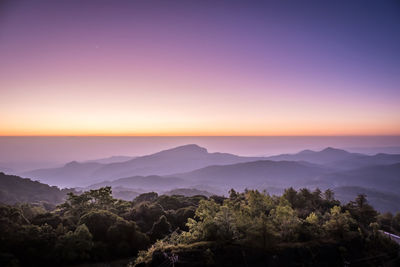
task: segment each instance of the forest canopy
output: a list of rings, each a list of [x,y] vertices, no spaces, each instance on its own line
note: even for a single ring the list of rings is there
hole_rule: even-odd
[[[302,189],[297,191],[292,188],[286,189],[282,196],[272,196],[265,192],[250,189],[243,192],[229,191],[229,197],[214,196],[208,197],[198,195],[190,197],[179,195],[159,195],[153,192],[142,194],[130,202],[113,198],[111,186],[76,194],[69,191],[66,201],[50,211],[40,206],[27,204],[7,205],[0,206],[0,266],[29,266],[34,265],[47,266],[110,261],[120,259],[132,259],[131,265],[146,266],[157,266],[162,262],[174,260],[182,266],[189,262],[198,262],[199,266],[242,266],[243,259],[250,265],[264,264],[273,260],[279,265],[289,265],[298,259],[310,264],[325,263],[335,266],[346,262],[359,261],[367,257],[372,257],[378,261],[396,261],[399,249],[398,245],[379,231],[383,230],[399,234],[400,230],[400,214],[379,214],[368,203],[364,195],[358,196],[355,200],[343,205],[335,199],[332,191],[326,191]]]

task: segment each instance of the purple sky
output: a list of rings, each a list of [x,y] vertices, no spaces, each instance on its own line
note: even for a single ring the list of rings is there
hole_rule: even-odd
[[[1,1],[0,11],[0,135],[396,135],[400,134],[400,1],[163,1],[108,1],[96,0],[41,1]]]

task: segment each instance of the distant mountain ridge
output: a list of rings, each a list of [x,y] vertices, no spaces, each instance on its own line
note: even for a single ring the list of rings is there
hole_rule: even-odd
[[[243,157],[226,153],[209,153],[205,148],[191,144],[170,149],[120,162],[107,163],[91,162],[71,162],[59,168],[36,170],[25,175],[35,178],[47,183],[68,186],[83,186],[87,189],[105,186],[112,186],[126,198],[131,198],[139,192],[154,191],[159,192],[172,191],[178,188],[183,188],[203,190],[214,193],[219,192],[225,194],[231,187],[240,190],[249,188],[273,190],[275,194],[285,188],[292,186],[296,188],[306,187],[312,189],[318,187],[322,189],[353,188],[340,191],[343,196],[355,198],[355,192],[361,190],[373,194],[375,204],[380,208],[386,207],[392,210],[397,207],[395,198],[389,194],[397,195],[400,187],[400,155],[385,154],[365,155],[329,147],[320,151],[304,150],[295,154],[285,154],[268,157]]]
[[[166,150],[150,155],[138,157],[127,161],[114,163],[104,164],[93,162],[77,163],[79,162],[71,162],[60,168],[44,169],[36,170],[24,173],[24,175],[50,184],[62,186],[85,186],[106,180],[115,180],[124,177],[158,175],[169,175],[175,173],[185,172],[216,164],[219,165],[232,164],[242,162],[248,162],[263,159],[259,157],[243,157],[226,153],[209,153],[206,149],[194,144],[190,144]]]
[[[90,177],[92,173],[103,165],[95,162],[81,163],[74,161],[72,161],[59,168],[40,169],[27,172],[22,175],[41,181],[48,184],[61,186],[64,187],[75,187]]]
[[[326,164],[340,160],[344,160],[355,156],[362,155],[357,153],[351,153],[341,149],[331,148],[333,147],[328,147],[320,151],[304,150],[296,154],[284,154],[273,156],[267,157],[267,159],[272,160],[302,161],[306,161],[311,163],[320,164]]]
[[[400,162],[400,154],[387,154],[381,153],[374,155],[366,155],[358,153],[352,153],[345,150],[328,147],[320,151],[304,150],[296,154],[282,154],[280,155],[267,157],[266,159],[271,160],[305,161],[311,163],[318,164],[342,170],[347,170],[354,169],[371,165],[383,165],[392,164]]]
[[[256,161],[226,165],[216,165],[203,168],[186,173],[174,174],[175,177],[179,177],[185,180],[197,183],[203,183],[209,185],[229,187],[233,187],[240,190],[247,187],[252,188],[256,188],[262,186],[296,186],[305,185],[303,181],[309,181],[317,179],[322,175],[330,172],[330,170],[324,167],[301,162],[287,161],[260,160]]]
[[[151,176],[137,176],[122,178],[112,181],[106,181],[99,183],[94,184],[88,187],[88,189],[97,189],[101,187],[107,186],[116,187],[121,187],[135,189],[139,189],[143,191],[149,191],[156,190],[160,187],[168,189],[172,189],[181,186],[185,184],[185,180],[177,177],[165,177],[153,175]]]
[[[377,210],[381,212],[385,212],[389,211],[395,213],[400,211],[400,195],[395,193],[388,192],[376,190],[377,189],[366,188],[358,186],[342,186],[340,187],[333,188],[334,194],[335,192],[335,197],[343,203],[346,203],[355,199],[355,196],[362,194],[366,195],[369,203]]]
[[[127,156],[110,156],[112,157],[100,158],[101,159],[88,160],[81,163],[97,163],[106,164],[113,163],[122,162],[134,159],[137,157]]]
[[[376,165],[364,167],[352,170],[341,171],[328,174],[321,178],[321,186],[333,188],[333,187],[354,186],[361,186],[367,188],[372,188],[377,190],[399,194],[400,190],[400,162],[395,164],[387,165]]]

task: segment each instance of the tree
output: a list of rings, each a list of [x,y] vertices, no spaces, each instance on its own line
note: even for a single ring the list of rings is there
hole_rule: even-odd
[[[392,226],[393,214],[389,212],[385,212],[387,213],[380,214],[377,219],[378,222],[381,228],[385,231],[391,232],[392,230]]]
[[[197,220],[190,218],[189,217],[187,225],[190,230],[184,234],[184,238],[189,241],[198,240],[217,240],[217,226],[214,220],[216,215],[220,209],[220,205],[219,205],[213,200],[201,200],[195,214],[195,217]]]
[[[334,199],[334,193],[331,189],[327,189],[324,193],[324,199],[328,201],[333,201]]]
[[[79,225],[85,224],[93,236],[94,241],[105,241],[107,230],[114,224],[119,220],[123,220],[122,218],[108,211],[104,210],[94,210],[96,211],[91,211],[81,217],[79,221]]]
[[[377,221],[377,218],[378,214],[372,206],[368,204],[366,197],[367,196],[363,194],[359,194],[355,200],[356,201],[351,201],[347,206],[347,207],[350,211],[350,212],[364,228],[369,226],[372,223]]]
[[[350,230],[350,225],[355,223],[348,211],[342,212],[342,208],[339,206],[335,206],[330,210],[330,214],[328,215],[328,219],[323,226],[329,235],[335,238],[343,239],[347,234]]]
[[[134,203],[139,203],[147,201],[148,202],[153,202],[158,198],[158,194],[155,192],[148,192],[150,193],[145,193],[141,194],[134,199]]]
[[[290,204],[293,208],[296,208],[297,206],[297,191],[291,187],[287,189],[286,188],[282,196],[286,199],[287,199]]]
[[[161,239],[171,232],[171,225],[168,221],[165,215],[163,215],[154,223],[150,232],[151,239],[154,240]]]
[[[215,216],[215,222],[217,229],[217,234],[218,240],[230,241],[236,239],[238,234],[237,231],[235,220],[233,213],[226,205],[220,207],[220,209]]]
[[[62,262],[75,262],[89,259],[91,250],[93,247],[92,235],[85,224],[83,224],[78,226],[74,232],[69,232],[59,238],[56,245],[56,250]]]
[[[300,222],[294,211],[289,205],[285,205],[279,204],[276,208],[271,211],[270,216],[274,224],[276,229],[278,229],[280,235],[283,240],[287,240],[287,241],[296,239],[296,229],[299,225]]]
[[[400,212],[397,212],[395,216],[393,217],[392,221],[392,225],[393,229],[397,230],[396,231],[400,233]]]

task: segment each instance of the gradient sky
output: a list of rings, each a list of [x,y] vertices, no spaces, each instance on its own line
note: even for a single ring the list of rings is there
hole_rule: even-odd
[[[263,1],[129,1],[75,0],[57,1],[0,1],[0,135],[400,135],[400,1]]]

